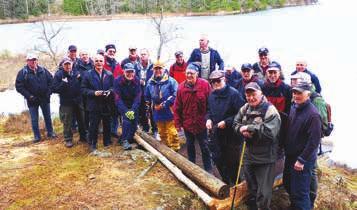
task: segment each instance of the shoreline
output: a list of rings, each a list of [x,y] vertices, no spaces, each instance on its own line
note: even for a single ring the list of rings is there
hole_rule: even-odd
[[[138,14],[132,13],[123,13],[119,14],[102,16],[92,16],[86,15],[82,16],[60,15],[53,15],[49,16],[45,15],[39,16],[36,17],[32,16],[27,19],[0,19],[0,25],[12,24],[33,23],[38,22],[43,20],[47,21],[56,22],[65,22],[70,21],[68,22],[81,21],[107,21],[124,19],[124,20],[148,19],[154,16],[154,17],[159,15],[159,13]],[[307,6],[314,4],[292,3],[286,3],[285,5],[276,7],[269,6],[263,10],[252,10],[254,9],[231,11],[222,11],[224,10],[217,11],[197,12],[165,13],[162,14],[166,17],[193,17],[216,16],[224,16],[244,14],[259,12],[265,11],[273,9],[278,9],[290,7]]]

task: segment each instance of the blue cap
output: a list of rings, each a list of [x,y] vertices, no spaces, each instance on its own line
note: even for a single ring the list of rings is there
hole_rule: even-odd
[[[116,48],[114,44],[107,44],[105,47],[105,51],[109,51],[107,50],[112,49],[116,50]]]
[[[266,55],[270,52],[269,51],[266,47],[261,47],[263,48],[259,48],[258,53],[260,55]]]
[[[133,64],[132,63],[128,63],[124,65],[124,71],[132,70],[135,71],[135,68]]]
[[[252,70],[253,69],[251,64],[249,63],[244,63],[243,65],[242,63],[241,70],[246,70],[247,69]]]
[[[278,63],[274,61],[272,63],[268,65],[268,67],[267,71],[281,71],[281,65]]]
[[[68,51],[77,51],[77,47],[75,45],[71,45],[68,47]]]
[[[197,72],[201,71],[200,70],[200,68],[197,64],[193,63],[189,63],[189,64],[186,69],[195,70]]]

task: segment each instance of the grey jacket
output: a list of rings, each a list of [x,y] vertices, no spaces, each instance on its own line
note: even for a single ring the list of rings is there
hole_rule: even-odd
[[[268,102],[265,96],[263,96],[263,100],[257,107],[253,108],[247,103],[243,106],[235,117],[233,124],[233,128],[238,135],[241,135],[240,130],[241,126],[248,125],[248,131],[252,132],[253,136],[252,138],[245,138],[247,145],[245,156],[245,164],[257,164],[274,163],[277,158],[278,140],[281,122],[280,116],[278,112],[274,106]]]

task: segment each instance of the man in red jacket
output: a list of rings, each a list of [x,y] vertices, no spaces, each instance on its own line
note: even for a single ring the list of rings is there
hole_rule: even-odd
[[[202,155],[203,164],[206,171],[211,172],[212,168],[211,160],[207,140],[206,118],[207,110],[207,102],[210,91],[209,83],[205,80],[198,77],[199,67],[194,64],[189,64],[186,70],[186,80],[179,85],[174,107],[174,119],[177,130],[180,131],[183,127],[187,143],[187,151],[189,160],[194,163],[196,159],[195,146],[194,142],[195,138],[199,143]]]
[[[185,70],[186,70],[188,64],[185,61],[183,57],[183,53],[182,51],[178,51],[175,53],[176,61],[176,62],[170,66],[169,75],[170,76],[174,78],[177,82],[179,84],[186,80]]]

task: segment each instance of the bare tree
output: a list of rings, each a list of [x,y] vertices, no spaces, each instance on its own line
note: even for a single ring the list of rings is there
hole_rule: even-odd
[[[59,26],[54,26],[54,24],[50,22],[45,22],[45,20],[42,20],[42,21],[38,23],[33,23],[35,24],[35,28],[37,31],[38,36],[37,38],[42,42],[39,44],[34,46],[34,50],[49,56],[56,67],[58,63],[57,59],[59,51],[58,48],[58,44],[59,34],[65,29],[64,24],[63,24]]]
[[[161,10],[158,16],[149,15],[152,19],[153,24],[155,28],[156,35],[158,36],[159,40],[159,44],[157,48],[157,60],[160,60],[162,51],[165,46],[170,42],[178,38],[179,38],[179,31],[182,29],[173,23],[168,23],[163,14],[163,6],[161,6]]]

